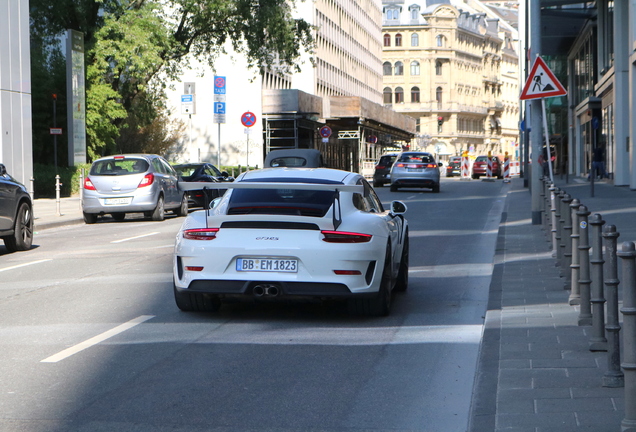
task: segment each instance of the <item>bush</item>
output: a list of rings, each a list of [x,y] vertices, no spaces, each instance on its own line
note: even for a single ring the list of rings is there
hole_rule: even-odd
[[[56,194],[55,186],[56,178],[56,171],[54,166],[36,163],[33,168],[34,188],[34,198],[55,198]],[[67,197],[79,194],[79,180],[81,173],[83,167],[87,172],[91,164],[83,164],[72,167],[58,167],[57,173],[60,177],[60,197]]]

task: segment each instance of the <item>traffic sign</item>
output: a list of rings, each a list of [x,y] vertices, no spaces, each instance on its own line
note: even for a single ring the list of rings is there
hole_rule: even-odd
[[[195,114],[195,103],[194,94],[184,94],[186,95],[181,95],[181,110],[182,114]]]
[[[533,65],[519,100],[525,100],[560,96],[564,96],[568,93],[556,77],[542,58],[538,56]]]
[[[226,106],[225,102],[214,102],[214,113],[217,114],[226,114]]]
[[[226,80],[224,76],[215,76],[214,79],[214,94],[226,94]]]
[[[332,132],[331,128],[328,126],[324,126],[320,128],[320,135],[324,138],[328,138],[331,136]]]
[[[248,112],[243,113],[241,117],[241,122],[244,126],[249,127],[253,127],[256,122],[256,117],[254,113],[248,111]]]

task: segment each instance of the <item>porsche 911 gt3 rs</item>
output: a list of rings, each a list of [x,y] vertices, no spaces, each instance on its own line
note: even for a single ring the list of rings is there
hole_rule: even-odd
[[[389,315],[392,291],[406,291],[408,283],[408,223],[404,216],[407,207],[400,201],[393,201],[386,211],[373,189],[360,174],[331,169],[267,168],[242,174],[234,182],[221,185],[211,183],[206,186],[227,188],[228,192],[213,202],[210,209],[192,212],[184,221],[176,238],[173,264],[175,302],[180,309],[186,311],[216,311],[222,302],[240,300],[260,301],[275,300],[345,300],[352,313],[376,316]],[[182,189],[201,188],[201,183],[180,183]]]

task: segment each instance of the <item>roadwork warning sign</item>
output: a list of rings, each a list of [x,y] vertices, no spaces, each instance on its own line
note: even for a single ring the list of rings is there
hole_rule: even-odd
[[[533,65],[520,97],[520,100],[525,100],[552,97],[563,96],[568,93],[541,57],[537,57]]]

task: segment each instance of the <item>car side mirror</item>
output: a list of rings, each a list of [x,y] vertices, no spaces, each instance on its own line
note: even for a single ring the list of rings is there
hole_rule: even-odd
[[[222,170],[221,175],[226,178],[229,177],[229,173],[227,171],[223,171]]]
[[[438,162],[439,167],[440,167],[444,166],[442,162]]]
[[[4,164],[0,164],[0,176],[2,176],[6,175],[7,171],[6,172],[6,168]]]
[[[219,203],[221,201],[221,197],[217,197],[210,202],[209,207],[210,209],[214,209]]]
[[[392,214],[396,215],[399,214],[403,214],[407,211],[407,207],[403,202],[399,201],[396,200],[391,202],[390,210]]]

